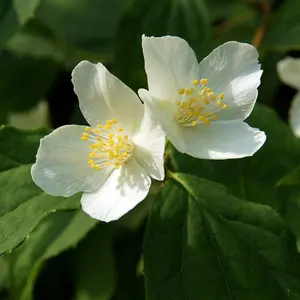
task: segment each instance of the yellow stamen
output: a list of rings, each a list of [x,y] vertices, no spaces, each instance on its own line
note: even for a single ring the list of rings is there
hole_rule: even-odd
[[[200,82],[203,86],[204,85],[208,84],[208,79],[206,78],[204,78],[200,80]]]
[[[85,130],[80,138],[83,140],[89,140],[93,142],[87,146],[92,149],[88,156],[88,164],[91,168],[95,170],[99,170],[105,167],[114,166],[114,168],[118,168],[131,157],[134,147],[132,143],[129,139],[128,135],[122,133],[124,128],[113,126],[118,123],[116,119],[112,119],[106,121],[105,125],[97,124],[96,128],[86,127]],[[93,134],[88,133],[92,132]]]
[[[117,120],[115,119],[111,119],[113,120],[108,120],[106,123],[110,125],[116,124],[117,122]]]
[[[214,92],[210,92],[212,93],[209,93],[208,97],[209,95],[209,97],[212,101],[216,100],[216,96],[215,96]]]
[[[93,152],[89,153],[88,157],[90,158],[94,158],[96,154],[94,153],[96,152]]]
[[[203,78],[199,80],[194,80],[190,83],[195,87],[182,88],[178,91],[179,97],[176,101],[177,110],[176,115],[176,120],[184,126],[189,126],[193,127],[202,124],[208,125],[212,122],[218,119],[218,112],[223,109],[227,108],[229,106],[222,101],[224,97],[224,93],[219,93],[218,98],[208,85],[208,78]]]

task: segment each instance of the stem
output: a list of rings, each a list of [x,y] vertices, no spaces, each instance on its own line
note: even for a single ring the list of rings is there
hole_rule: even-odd
[[[269,19],[269,16],[271,11],[271,7],[268,1],[269,0],[260,0],[259,5],[260,3],[260,8],[262,15],[262,17],[261,22],[256,31],[252,40],[252,45],[256,47],[257,48],[259,48],[262,42],[265,35]]]

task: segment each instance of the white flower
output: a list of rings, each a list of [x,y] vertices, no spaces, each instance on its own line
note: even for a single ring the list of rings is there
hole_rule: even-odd
[[[135,93],[112,74],[100,63],[96,65],[84,60],[78,64],[73,71],[72,76],[75,91],[79,99],[79,106],[90,127],[70,125],[60,127],[41,140],[36,162],[32,167],[31,172],[34,182],[48,194],[68,197],[75,193],[83,191],[81,202],[83,210],[92,217],[107,222],[118,219],[134,207],[147,196],[151,182],[150,176],[155,179],[164,180],[163,156],[165,143],[164,133],[152,117],[147,105],[143,105]]]
[[[266,138],[265,134],[257,129],[252,128],[243,121],[249,116],[254,106],[258,93],[257,88],[260,83],[261,72],[257,50],[252,46],[244,43],[232,42],[225,43],[216,49],[198,64],[195,54],[186,41],[180,38],[168,36],[158,38],[142,36],[142,45],[148,82],[149,91],[139,89],[139,94],[143,101],[149,104],[164,130],[168,139],[179,151],[198,158],[213,159],[222,159],[239,158],[253,155],[263,144]]]
[[[298,90],[298,92],[293,99],[291,105],[289,113],[289,122],[291,126],[293,132],[295,136],[300,137],[300,59],[288,57],[278,62],[277,67],[278,72],[279,76],[284,83]]]

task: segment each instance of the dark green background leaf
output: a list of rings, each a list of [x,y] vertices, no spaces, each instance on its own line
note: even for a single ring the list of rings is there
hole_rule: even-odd
[[[282,219],[270,207],[243,201],[233,197],[229,193],[223,186],[193,176],[181,174],[172,174],[173,179],[168,182],[162,190],[160,198],[153,202],[145,238],[144,253],[147,299],[184,299],[239,299],[244,300],[248,299],[267,300],[300,299],[300,282],[295,276],[299,276],[300,257]]]
[[[36,105],[46,94],[52,82],[57,71],[57,65],[52,59],[36,59],[27,56],[21,57],[13,56],[5,52],[0,57],[0,73],[5,75],[5,80],[0,80],[0,103],[1,107],[0,114],[0,123],[6,119],[8,113],[28,110]]]
[[[269,49],[283,52],[293,50],[300,50],[300,2],[297,0],[288,0],[284,2],[283,1],[282,5],[272,17],[268,29],[269,29],[266,33],[266,37],[263,46]]]
[[[0,7],[0,49],[4,44],[27,20],[33,16],[35,11],[39,4],[40,0],[29,0],[25,1],[21,0],[1,0]]]
[[[81,211],[76,212],[57,212],[52,214],[45,218],[33,232],[29,236],[23,244],[11,254],[9,258],[11,262],[11,277],[13,278],[11,287],[14,292],[15,298],[24,299],[31,299],[34,285],[40,269],[44,261],[52,257],[56,256],[63,251],[71,247],[75,247],[80,240],[96,225],[97,221],[91,218]]]

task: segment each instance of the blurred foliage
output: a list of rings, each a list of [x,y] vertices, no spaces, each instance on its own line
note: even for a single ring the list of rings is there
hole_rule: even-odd
[[[295,0],[29,0],[0,0],[0,124],[10,124],[26,131],[3,125],[0,132],[0,300],[54,299],[75,300],[117,300],[204,299],[271,300],[300,299],[300,258],[296,248],[300,243],[300,141],[293,136],[286,122],[290,103],[295,91],[280,83],[276,70],[276,63],[287,55],[300,57],[300,0]],[[218,45],[231,40],[250,43],[258,48],[264,72],[259,90],[258,104],[248,122],[266,132],[268,141],[254,157],[239,160],[221,161],[197,160],[179,153],[170,145],[167,150],[168,179],[157,196],[156,185],[146,201],[120,220],[109,224],[104,224],[91,219],[79,210],[79,195],[65,199],[47,195],[34,185],[29,173],[41,137],[48,133],[48,129],[29,130],[42,126],[56,127],[71,123],[84,124],[70,80],[71,69],[81,60],[100,61],[134,90],[147,86],[141,47],[141,34],[160,36],[169,34],[180,36],[189,42],[200,60]],[[150,205],[148,224],[147,217]]]

